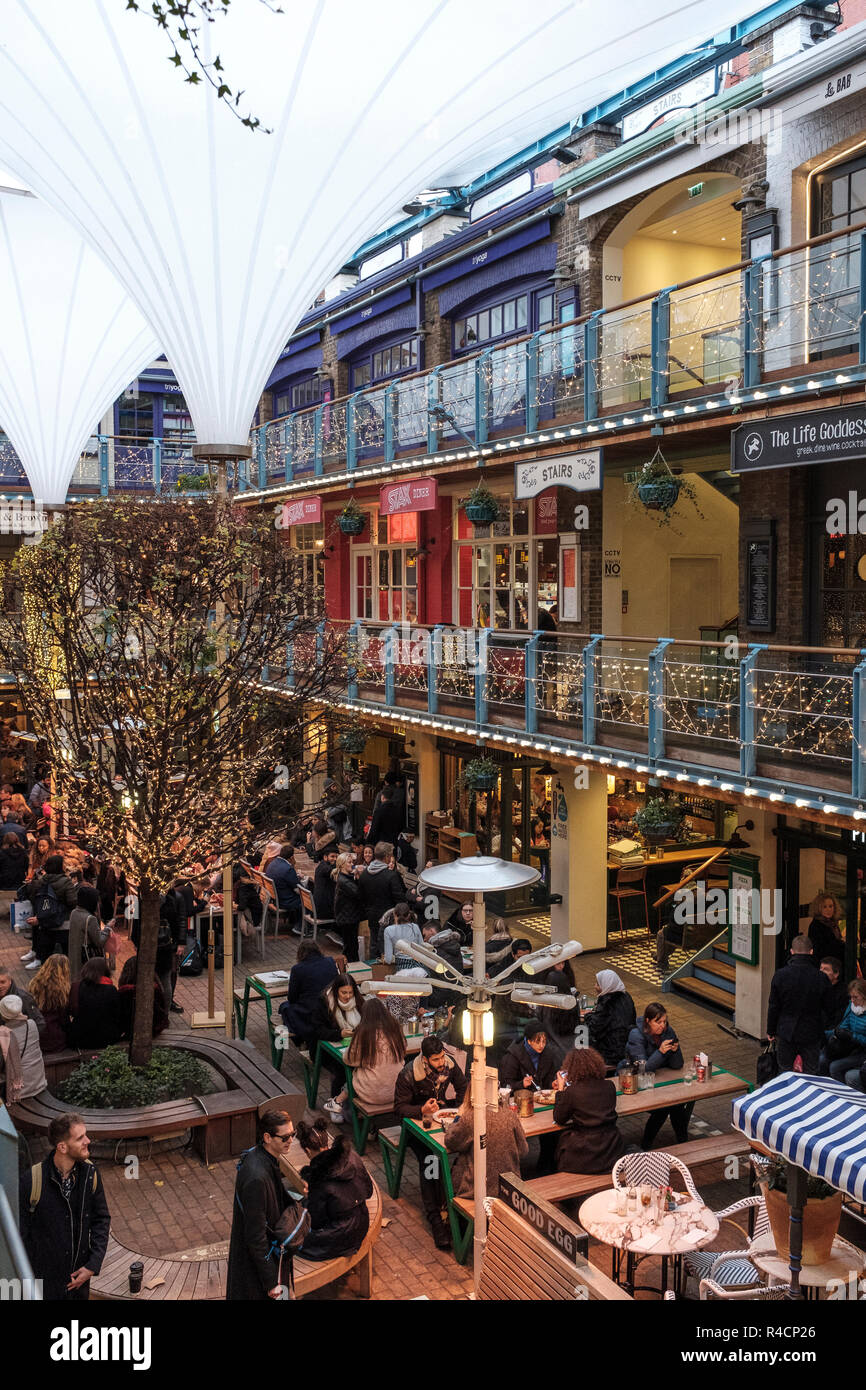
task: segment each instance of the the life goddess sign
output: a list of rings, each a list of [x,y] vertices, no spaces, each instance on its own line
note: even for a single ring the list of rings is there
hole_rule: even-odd
[[[383,486],[380,491],[380,515],[389,516],[404,513],[431,510],[437,506],[437,481],[429,476],[403,481],[399,483]]]

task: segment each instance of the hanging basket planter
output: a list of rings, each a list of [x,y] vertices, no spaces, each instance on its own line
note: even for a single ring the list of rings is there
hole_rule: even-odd
[[[363,533],[365,525],[365,516],[348,513],[342,513],[338,520],[339,526],[342,533],[349,536],[358,536]]]
[[[464,510],[467,517],[474,526],[487,526],[496,521],[499,513],[499,500],[483,482],[476,485],[469,494],[464,503]]]
[[[473,759],[466,763],[459,779],[460,785],[470,792],[481,792],[493,790],[497,782],[500,770],[497,764],[488,759]]]
[[[681,487],[680,481],[674,477],[669,480],[660,479],[638,484],[637,492],[639,500],[647,510],[660,511],[668,511],[675,505],[679,496]]]
[[[357,756],[363,753],[367,742],[367,732],[360,730],[346,730],[339,736],[338,743],[341,750],[351,756]]]

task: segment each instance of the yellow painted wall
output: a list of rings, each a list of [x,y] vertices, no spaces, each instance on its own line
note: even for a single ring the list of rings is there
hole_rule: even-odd
[[[615,635],[660,636],[668,634],[669,556],[720,556],[720,597],[717,620],[724,623],[738,611],[738,507],[695,473],[685,475],[695,488],[703,521],[688,500],[679,502],[670,526],[660,527],[651,512],[626,503],[631,487],[620,477],[609,478],[604,485],[604,544],[607,549],[609,535],[621,549],[619,583],[612,579],[603,584],[603,632]],[[621,614],[620,590],[629,591],[628,614]],[[710,608],[707,623],[715,616]]]
[[[672,236],[667,240],[636,235],[630,238],[622,253],[622,285],[617,287],[621,301],[654,294],[665,288],[730,265],[739,256],[739,246],[730,247],[725,243],[716,248],[691,243]]]

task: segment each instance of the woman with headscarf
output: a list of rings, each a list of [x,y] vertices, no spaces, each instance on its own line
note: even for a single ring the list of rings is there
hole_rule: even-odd
[[[627,991],[619,975],[613,970],[601,970],[596,976],[599,997],[595,1007],[585,1020],[589,1030],[589,1045],[599,1052],[608,1066],[615,1067],[625,1055],[626,1043],[630,1031],[636,1024],[636,1011],[634,1001]]]

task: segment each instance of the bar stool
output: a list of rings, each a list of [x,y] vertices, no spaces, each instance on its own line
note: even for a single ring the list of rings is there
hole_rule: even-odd
[[[623,899],[634,897],[642,897],[644,902],[645,924],[649,935],[648,905],[646,891],[646,879],[647,869],[645,865],[637,868],[620,868],[617,872],[614,889],[609,890],[609,896],[616,898],[620,934],[624,941],[625,937],[622,920],[621,904]],[[625,886],[629,884],[638,885],[633,887]]]

